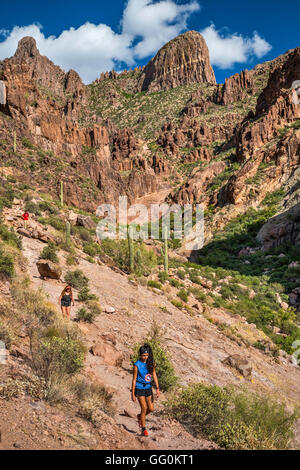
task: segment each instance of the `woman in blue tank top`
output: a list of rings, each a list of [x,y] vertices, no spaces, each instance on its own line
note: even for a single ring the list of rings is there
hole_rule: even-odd
[[[152,383],[152,377],[157,390],[157,398],[160,395],[159,386],[155,368],[152,349],[149,344],[144,344],[139,351],[140,359],[135,362],[133,371],[132,392],[132,399],[135,403],[137,397],[140,405],[141,411],[137,416],[139,425],[142,429],[142,436],[148,436],[148,432],[146,429],[146,416],[154,410],[153,400]]]

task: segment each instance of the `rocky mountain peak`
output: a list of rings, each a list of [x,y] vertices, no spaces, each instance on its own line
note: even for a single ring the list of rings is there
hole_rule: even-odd
[[[189,83],[201,82],[216,83],[214,72],[210,63],[208,47],[202,35],[195,31],[189,31],[176,37],[161,48],[153,59],[152,58],[143,71],[141,86],[142,90],[157,91],[172,88]]]
[[[24,37],[18,42],[18,46],[14,56],[16,59],[21,60],[28,58],[33,58],[39,56],[40,54],[38,50],[36,45],[36,41],[33,37],[27,36],[25,37]]]

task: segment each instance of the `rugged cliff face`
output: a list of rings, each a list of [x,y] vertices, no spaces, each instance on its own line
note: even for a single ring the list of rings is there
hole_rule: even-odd
[[[23,157],[24,169],[36,159],[35,166],[39,167],[38,174],[31,175],[54,194],[58,194],[61,179],[65,182],[67,202],[93,211],[100,202],[116,202],[119,196],[127,194],[131,202],[141,197],[169,188],[168,200],[179,202],[201,202],[208,206],[214,206],[217,214],[219,208],[225,207],[227,215],[224,221],[230,219],[230,215],[259,203],[271,191],[279,188],[290,179],[299,162],[299,107],[293,102],[292,82],[299,78],[300,48],[292,50],[274,60],[227,78],[224,85],[216,85],[205,41],[199,33],[191,31],[179,36],[164,46],[147,66],[119,74],[114,71],[104,74],[90,86],[85,86],[75,71],[64,72],[47,58],[40,55],[34,39],[27,37],[22,39],[14,56],[2,62],[0,80],[1,111],[8,119],[1,119],[3,164],[15,166],[16,157],[6,151],[13,151],[13,135],[16,131],[17,150]],[[29,150],[25,138],[35,147]]]
[[[163,47],[144,69],[141,78],[141,89],[151,92],[155,91],[166,90],[190,83],[201,82],[215,84],[215,75],[210,63],[208,49],[204,39],[201,34],[195,31],[189,31],[172,40]]]

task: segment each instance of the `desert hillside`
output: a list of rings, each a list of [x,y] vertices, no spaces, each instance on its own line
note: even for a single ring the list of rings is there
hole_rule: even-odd
[[[23,37],[13,57],[0,61],[0,340],[5,344],[6,355],[0,366],[0,449],[271,449],[300,448],[300,431],[298,415],[300,375],[295,344],[300,338],[300,205],[299,193],[300,109],[292,84],[300,75],[300,48],[290,50],[278,58],[237,74],[217,85],[205,41],[199,33],[190,30],[167,43],[145,67],[121,72],[109,71],[87,86],[74,70],[65,72],[39,53],[34,38]],[[130,203],[154,203],[203,204],[205,211],[205,247],[192,253],[172,235],[167,244],[149,237],[142,241],[96,239],[97,207],[103,203],[117,204],[120,195],[127,196]],[[149,438],[140,437],[136,417],[138,406],[131,401],[132,362],[138,347],[147,339],[155,352],[162,395],[149,419]],[[75,301],[70,320],[62,317],[58,299],[66,282],[74,288]],[[21,215],[28,210],[30,220],[25,227]]]

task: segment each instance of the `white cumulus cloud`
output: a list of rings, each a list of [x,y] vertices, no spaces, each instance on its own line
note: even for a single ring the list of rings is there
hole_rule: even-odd
[[[147,57],[153,54],[168,41],[175,37],[181,32],[187,28],[187,20],[192,13],[200,9],[199,3],[195,1],[185,4],[180,5],[170,0],[161,1],[157,3],[151,0],[129,0],[124,12],[122,21],[123,33],[127,34],[133,38],[137,37],[142,39],[134,46],[134,53],[136,57],[141,58]]]
[[[253,56],[261,58],[271,50],[272,46],[255,31],[252,38],[249,38],[237,33],[223,33],[217,30],[214,24],[211,25],[202,30],[201,33],[204,37],[208,46],[210,54],[210,59],[212,64],[221,68],[222,69],[229,69],[236,63],[243,63]]]
[[[36,23],[25,26],[15,26],[12,30],[0,29],[0,57],[0,61],[14,54],[19,40],[25,36],[35,37],[39,51],[65,70],[74,69],[79,73],[85,83],[89,83],[98,77],[104,71],[115,69],[120,70],[125,64],[130,67],[135,65],[137,60],[141,60],[155,54],[160,47],[179,34],[187,29],[187,21],[193,13],[201,9],[199,2],[195,0],[190,0],[183,4],[178,4],[176,0],[128,0],[124,10],[121,22],[121,30],[118,34],[108,25],[87,22],[76,29],[72,27],[64,31],[57,37],[53,35],[45,38],[42,25]],[[212,64],[221,68],[230,68],[233,64],[246,62],[252,55],[260,58],[272,48],[255,30],[251,39],[238,34],[222,34],[213,24],[201,31],[207,42],[210,52]]]

